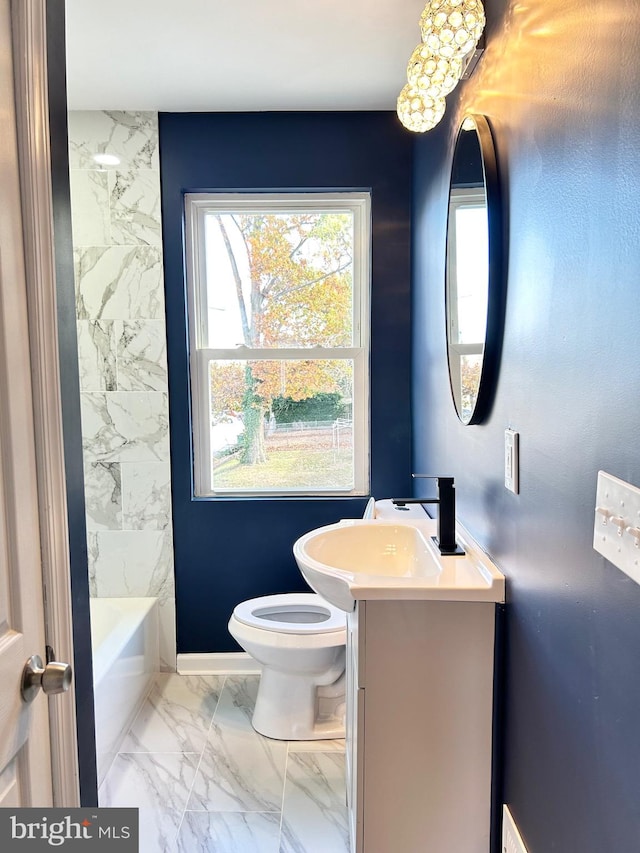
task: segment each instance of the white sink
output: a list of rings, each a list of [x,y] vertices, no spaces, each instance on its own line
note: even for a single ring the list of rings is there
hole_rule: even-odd
[[[470,601],[504,601],[504,577],[477,548],[462,540],[465,556],[441,556],[431,538],[435,531],[435,522],[425,517],[426,521],[409,519],[403,522],[374,519],[345,520],[308,532],[295,542],[293,550],[297,564],[309,585],[329,602],[348,612],[354,609],[357,599],[396,599]]]

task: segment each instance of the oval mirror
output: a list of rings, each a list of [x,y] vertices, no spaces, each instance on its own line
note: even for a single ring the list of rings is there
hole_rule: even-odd
[[[487,414],[496,382],[502,331],[502,218],[495,151],[489,124],[484,116],[474,115],[465,118],[458,132],[454,152],[449,197],[446,261],[446,297],[447,351],[451,389],[456,411],[463,424],[479,423]]]

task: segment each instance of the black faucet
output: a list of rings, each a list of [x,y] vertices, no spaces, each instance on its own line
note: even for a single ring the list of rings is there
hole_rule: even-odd
[[[438,527],[437,537],[433,538],[441,554],[447,556],[464,554],[463,550],[457,545],[455,535],[456,512],[455,507],[455,491],[454,478],[413,474],[414,478],[436,479],[438,487],[438,497],[432,499],[414,498],[392,499],[392,503],[400,508],[408,504],[438,504],[438,517],[437,521]]]

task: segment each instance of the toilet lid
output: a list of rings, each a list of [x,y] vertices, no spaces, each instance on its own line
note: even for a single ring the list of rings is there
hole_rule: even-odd
[[[234,610],[234,616],[238,621],[251,626],[273,631],[298,634],[311,633],[315,634],[339,631],[346,629],[346,614],[326,601],[316,594],[299,593],[264,596],[245,601],[237,605]]]

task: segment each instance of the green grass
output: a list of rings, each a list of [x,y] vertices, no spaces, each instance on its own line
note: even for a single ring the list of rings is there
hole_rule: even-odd
[[[230,458],[214,470],[214,487],[216,491],[221,489],[242,490],[271,490],[275,491],[291,489],[327,489],[338,490],[353,488],[353,464],[351,449],[337,450],[328,449],[312,451],[308,447],[294,450],[270,450],[266,464],[248,465],[240,463],[238,457]]]

